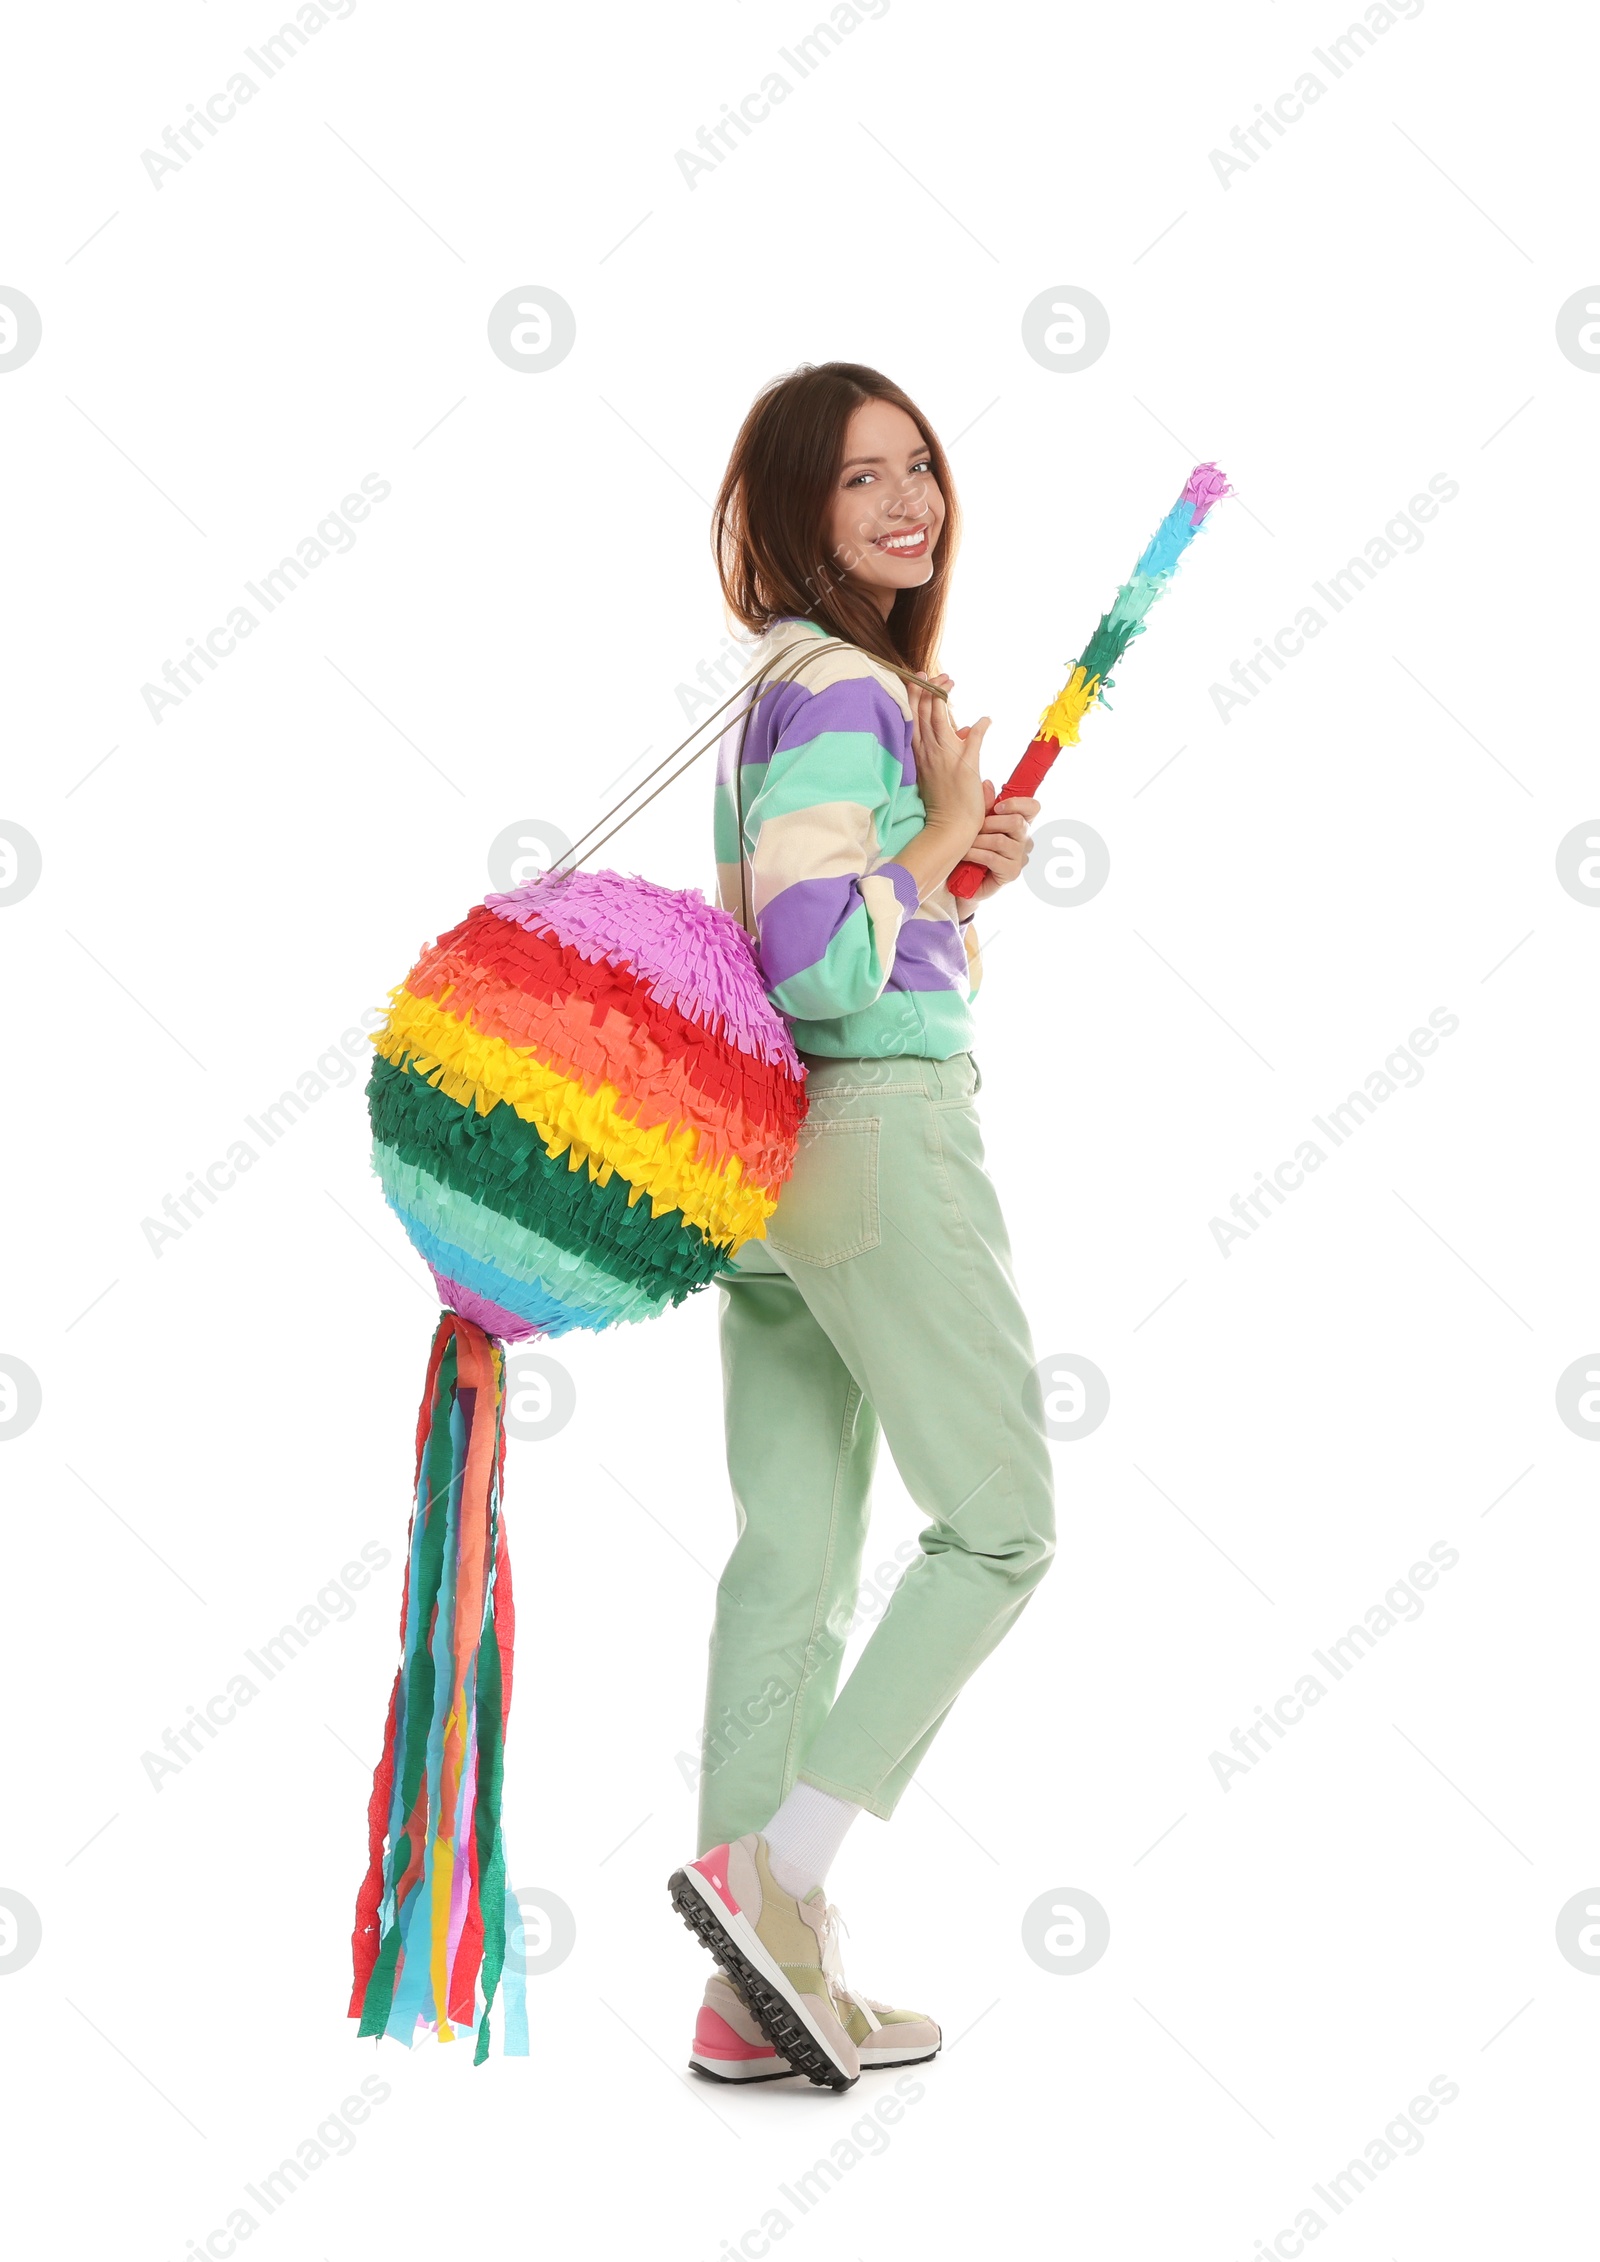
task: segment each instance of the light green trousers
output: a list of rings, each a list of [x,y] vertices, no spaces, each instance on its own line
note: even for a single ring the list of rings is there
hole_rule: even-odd
[[[948,1058],[807,1059],[809,1106],[794,1170],[763,1241],[748,1242],[719,1289],[727,1451],[738,1536],[717,1591],[702,1756],[699,1838],[701,1851],[764,1825],[797,1779],[889,1817],[964,1682],[1011,1626],[1048,1566],[1054,1547],[1053,1481],[1032,1343],[1015,1287],[1008,1236],[984,1159],[974,1099],[982,1081],[970,1052]],[[842,1690],[838,1668],[855,1614],[880,1428],[909,1494],[930,1521]]]

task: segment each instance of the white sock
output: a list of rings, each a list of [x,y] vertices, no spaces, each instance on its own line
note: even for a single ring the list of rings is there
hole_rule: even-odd
[[[799,1781],[760,1834],[766,1839],[772,1876],[782,1889],[800,1899],[823,1882],[849,1828],[863,1808]]]

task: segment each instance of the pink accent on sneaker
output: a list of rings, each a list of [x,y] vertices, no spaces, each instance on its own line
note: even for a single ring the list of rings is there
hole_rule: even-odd
[[[732,1914],[739,1915],[741,1911],[728,1886],[727,1877],[729,1846],[725,1844],[711,1850],[691,1866],[707,1879]]]
[[[697,2056],[742,2062],[764,2059],[775,2060],[778,2052],[770,2045],[748,2043],[710,2006],[703,2006],[698,2014],[693,2047]]]

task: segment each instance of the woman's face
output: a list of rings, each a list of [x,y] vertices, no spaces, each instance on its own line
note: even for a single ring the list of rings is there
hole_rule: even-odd
[[[934,552],[945,517],[945,508],[922,433],[905,411],[890,402],[874,399],[857,406],[847,427],[843,462],[837,474],[828,530],[830,555],[848,580],[869,590],[887,618],[897,590],[922,585],[932,577]]]

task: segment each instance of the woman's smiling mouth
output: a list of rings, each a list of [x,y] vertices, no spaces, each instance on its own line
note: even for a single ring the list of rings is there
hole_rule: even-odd
[[[914,530],[899,530],[877,538],[874,545],[889,554],[909,558],[919,558],[925,554],[928,546],[928,525],[924,525]]]

